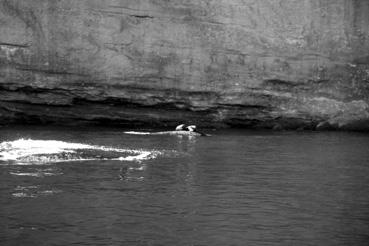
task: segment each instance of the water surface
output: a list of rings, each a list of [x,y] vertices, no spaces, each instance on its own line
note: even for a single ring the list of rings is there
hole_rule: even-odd
[[[124,134],[121,129],[93,128],[75,129],[76,128],[27,127],[4,127],[0,129],[0,245],[330,245],[369,245],[369,138],[368,134],[329,132],[256,132],[237,130],[213,131],[211,137],[136,135]]]

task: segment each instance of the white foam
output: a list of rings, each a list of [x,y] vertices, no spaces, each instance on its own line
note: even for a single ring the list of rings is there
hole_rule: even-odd
[[[126,134],[137,135],[164,135],[181,136],[190,136],[188,137],[196,136],[200,136],[201,134],[197,132],[193,131],[187,131],[177,130],[175,131],[169,131],[151,132],[143,132],[131,131],[127,131],[123,132]]]
[[[0,143],[0,161],[14,161],[20,164],[50,163],[70,161],[82,161],[105,160],[134,161],[141,161],[156,157],[159,152],[157,151],[136,150],[128,149],[114,148],[110,147],[67,142],[54,140],[43,140],[19,139],[18,140],[5,142]],[[104,155],[90,153],[86,155],[83,151],[101,151],[107,155],[108,157],[104,157]],[[119,153],[126,154],[129,156],[113,157],[109,157],[109,154],[114,153],[119,156]],[[15,175],[23,175],[21,174],[14,174]]]
[[[43,174],[36,172],[38,173],[34,173],[28,172],[29,173],[23,172],[25,173],[20,173],[10,172],[11,175],[20,176],[28,176],[37,177],[41,177],[42,175]]]
[[[20,198],[24,198],[28,197],[29,198],[33,198],[37,196],[34,194],[28,194],[21,192],[16,192],[18,193],[13,193],[12,196],[15,197]]]
[[[30,186],[17,186],[15,189],[15,190],[20,191],[31,189],[36,189],[40,187],[39,185],[32,185]]]
[[[148,132],[144,132],[130,131],[126,131],[123,133],[127,134],[138,135],[152,135],[152,133]]]
[[[52,176],[56,176],[64,174],[59,172],[58,173],[44,172],[10,172],[11,175],[18,176],[24,176],[37,177]]]
[[[38,192],[38,194],[43,195],[50,195],[60,193],[62,192],[62,190],[54,189],[50,190],[46,190]]]
[[[138,155],[134,156],[123,157],[119,157],[118,160],[125,161],[138,161],[143,160],[150,159],[150,155],[153,153],[149,152],[145,151],[147,152],[144,152]],[[152,157],[154,157],[153,155]]]
[[[61,190],[56,189],[46,190],[30,190],[24,189],[24,190],[12,193],[12,196],[18,198],[35,198],[41,196],[48,196],[64,192]]]

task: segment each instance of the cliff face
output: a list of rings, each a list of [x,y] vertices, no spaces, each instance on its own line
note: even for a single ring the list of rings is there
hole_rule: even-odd
[[[200,125],[237,126],[275,128],[300,128],[317,129],[331,128],[368,130],[369,123],[369,2],[365,0],[213,0],[52,0],[0,0],[0,122],[96,122],[136,124],[158,124],[173,125],[184,122],[191,122]]]

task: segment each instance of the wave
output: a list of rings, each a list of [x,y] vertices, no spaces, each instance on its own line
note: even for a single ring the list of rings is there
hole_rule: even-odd
[[[13,141],[8,141],[0,143],[0,162],[7,164],[10,162],[14,162],[24,164],[39,164],[72,161],[82,161],[105,160],[130,161],[141,161],[154,158],[160,153],[159,151],[137,150],[117,148],[102,146],[68,142],[53,140],[43,140],[21,139]]]
[[[127,131],[123,132],[126,134],[137,135],[167,135],[184,136],[190,136],[188,137],[197,136],[201,136],[202,134],[197,132],[191,131],[169,131],[153,132],[149,132],[131,131]]]
[[[123,133],[127,134],[138,135],[152,135],[152,133],[148,132],[144,132],[130,131],[126,131]]]

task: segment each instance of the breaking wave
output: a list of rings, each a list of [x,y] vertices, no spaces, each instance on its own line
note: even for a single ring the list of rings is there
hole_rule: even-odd
[[[144,132],[130,131],[126,131],[123,133],[127,134],[138,135],[152,135],[152,133],[148,132]]]
[[[178,131],[167,131],[153,132],[149,132],[131,131],[127,131],[123,132],[126,134],[135,135],[163,135],[180,136],[190,136],[188,137],[196,136],[200,136],[201,134],[197,132],[191,131],[180,131],[176,130]]]
[[[25,164],[37,164],[61,162],[79,161],[102,160],[133,161],[141,161],[154,158],[160,153],[159,151],[137,150],[116,148],[110,147],[67,142],[54,140],[43,140],[21,139],[10,141],[0,143],[0,164],[3,163],[8,164],[9,162],[13,162]]]

